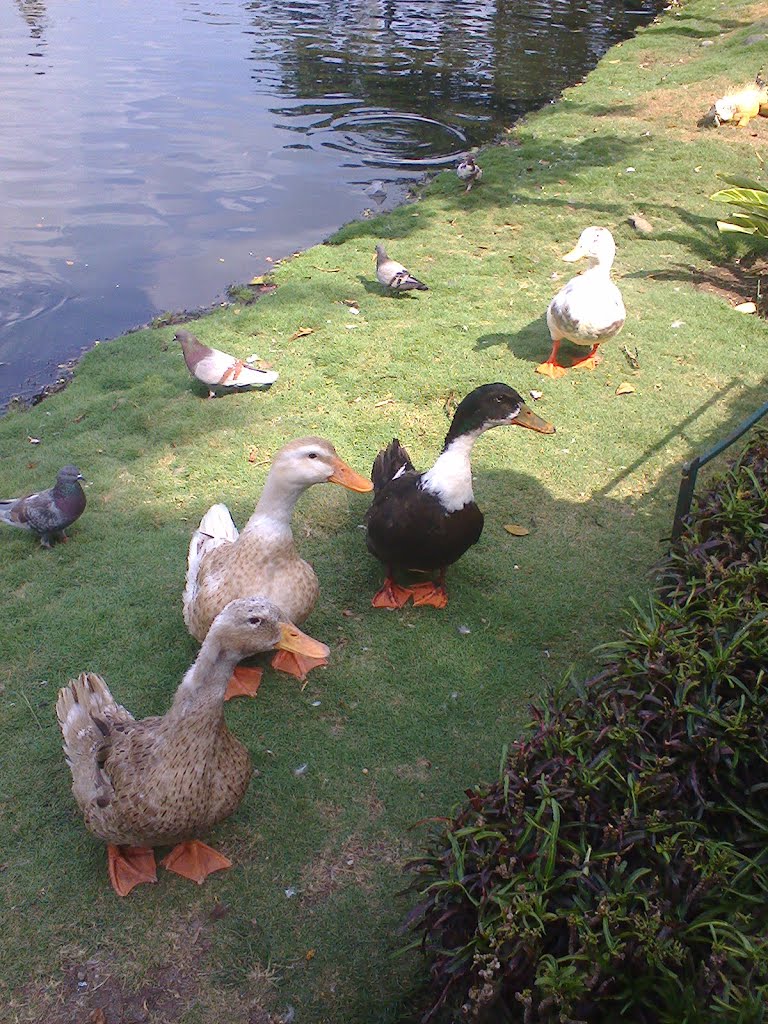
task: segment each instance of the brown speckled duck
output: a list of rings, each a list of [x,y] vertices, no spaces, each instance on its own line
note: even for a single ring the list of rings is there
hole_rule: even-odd
[[[314,569],[297,553],[291,528],[292,513],[298,499],[310,485],[325,482],[337,483],[355,492],[371,491],[373,485],[340,459],[331,443],[318,437],[305,437],[293,441],[283,447],[274,458],[260,498],[250,519],[239,534],[226,505],[213,505],[204,516],[190,543],[183,606],[184,620],[191,634],[198,640],[203,640],[213,620],[223,606],[233,599],[255,594],[263,595],[276,604],[289,621],[301,624],[309,615],[319,597],[319,585]],[[311,668],[327,663],[326,658],[307,659],[292,653],[274,657],[272,666],[302,679]],[[254,694],[258,686],[260,670],[236,670],[228,695]]]
[[[315,656],[319,644],[282,619],[278,608],[263,598],[246,598],[229,603],[212,625],[198,655],[178,687],[172,706],[165,715],[136,721],[124,707],[116,703],[102,677],[85,672],[59,691],[56,710],[64,741],[63,748],[73,779],[73,793],[89,830],[108,844],[109,874],[114,890],[124,897],[139,883],[157,881],[153,846],[175,845],[162,864],[170,870],[200,883],[212,872],[232,865],[228,859],[194,838],[234,812],[244,795],[252,772],[248,750],[228,731],[223,714],[224,693],[237,661],[274,647]]]

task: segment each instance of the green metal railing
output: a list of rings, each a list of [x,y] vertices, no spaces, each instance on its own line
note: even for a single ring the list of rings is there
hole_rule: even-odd
[[[768,401],[723,440],[702,455],[698,455],[683,465],[682,474],[673,524],[671,538],[674,543],[679,539],[685,527],[685,519],[689,515],[697,477],[699,469],[710,461],[735,442],[757,423],[768,411]]]

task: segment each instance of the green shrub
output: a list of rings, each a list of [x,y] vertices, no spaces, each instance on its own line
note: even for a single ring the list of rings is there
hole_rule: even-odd
[[[432,829],[425,856],[412,863],[417,903],[407,921],[429,961],[433,995],[425,1019],[543,1022],[630,1020],[634,1022],[762,1022],[768,993],[768,501],[768,435],[760,434],[726,476],[699,501],[690,529],[664,566],[659,589],[646,610],[639,609],[621,641],[605,649],[606,669],[585,684],[563,686],[536,709],[528,734],[504,753],[498,781],[467,790],[467,801],[450,821]]]

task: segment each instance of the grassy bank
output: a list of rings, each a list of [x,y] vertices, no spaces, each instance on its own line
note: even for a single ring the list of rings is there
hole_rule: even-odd
[[[681,461],[719,438],[765,399],[768,326],[733,310],[725,293],[739,283],[725,270],[738,243],[716,234],[716,171],[761,178],[768,120],[703,132],[695,124],[717,95],[752,77],[768,54],[766,41],[745,45],[746,37],[768,31],[768,3],[691,0],[607,55],[586,82],[510,131],[505,143],[482,154],[484,182],[467,195],[450,172],[438,177],[418,202],[358,224],[278,268],[276,290],[253,305],[224,308],[193,325],[198,337],[244,356],[257,351],[282,373],[272,391],[203,402],[168,328],[135,333],[89,352],[67,391],[0,422],[3,488],[9,495],[47,483],[61,464],[74,460],[87,475],[89,506],[67,543],[46,553],[19,531],[1,533],[0,842],[4,943],[0,983],[7,1020],[70,1024],[103,1007],[106,1022],[261,1022],[294,1006],[298,1023],[395,1021],[398,1001],[417,977],[417,964],[398,958],[400,863],[415,844],[414,821],[446,810],[470,782],[495,773],[500,750],[527,718],[527,699],[614,635],[629,597],[642,593],[669,530]],[[536,409],[558,426],[554,438],[497,429],[475,449],[476,496],[487,517],[482,542],[449,572],[449,608],[376,612],[368,604],[382,577],[358,530],[368,499],[334,488],[313,488],[298,506],[294,532],[321,579],[322,599],[305,628],[333,648],[330,668],[313,674],[303,692],[289,679],[267,674],[258,700],[230,706],[227,721],[251,750],[257,774],[237,815],[218,829],[213,840],[237,865],[199,890],[171,875],[119,902],[108,887],[103,846],[88,836],[73,806],[53,712],[56,689],[81,669],[97,670],[136,716],[160,712],[197,650],[180,617],[188,535],[212,501],[226,501],[239,524],[248,516],[275,449],[306,432],[327,435],[356,470],[367,471],[379,446],[397,433],[422,467],[439,451],[452,402],[479,383],[496,380],[545,392]],[[616,275],[629,313],[626,328],[597,371],[550,382],[533,373],[550,348],[543,311],[571,269],[558,260],[590,222],[610,226],[618,244]],[[431,286],[430,292],[400,299],[382,296],[373,276],[373,245],[379,240]],[[639,236],[625,219],[639,210],[655,225],[653,235]],[[640,370],[632,370],[619,350],[638,347]],[[503,531],[509,522],[531,529],[522,539]],[[636,392],[615,396],[625,380]]]

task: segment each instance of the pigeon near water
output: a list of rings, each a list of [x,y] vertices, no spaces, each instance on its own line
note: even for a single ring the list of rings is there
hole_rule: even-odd
[[[470,191],[474,183],[481,180],[483,172],[479,165],[475,161],[474,156],[470,154],[466,154],[461,160],[456,169],[456,173],[459,179],[463,182],[467,182],[466,192]]]
[[[37,534],[43,547],[50,548],[52,539],[68,540],[64,531],[83,513],[86,506],[86,496],[80,484],[83,476],[77,466],[67,465],[59,470],[54,486],[46,490],[20,498],[0,500],[0,521],[9,525],[29,530]]]
[[[386,287],[395,292],[401,292],[411,290],[428,290],[427,285],[417,279],[400,263],[388,257],[383,245],[377,244],[376,249],[377,262],[376,269],[376,275],[379,282]]]
[[[188,330],[178,330],[174,337],[181,344],[186,365],[193,376],[209,388],[208,398],[213,398],[218,393],[257,387],[268,387],[278,379],[279,374],[275,371],[259,369],[245,361],[219,350],[206,346]]]

